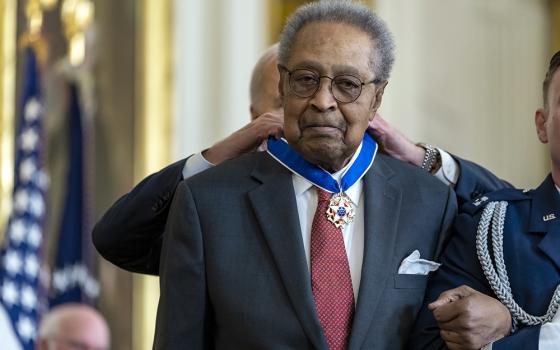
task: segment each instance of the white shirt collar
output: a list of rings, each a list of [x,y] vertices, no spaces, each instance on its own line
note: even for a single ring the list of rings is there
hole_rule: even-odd
[[[314,186],[312,183],[303,177],[297,174],[293,173],[293,181],[296,197],[302,194]],[[363,185],[362,184],[362,179],[361,179],[355,183],[345,192],[351,200],[355,206],[358,206]],[[358,156],[362,147],[362,142],[359,146],[353,156],[346,166],[332,175],[339,183],[341,178],[352,165],[354,163]]]

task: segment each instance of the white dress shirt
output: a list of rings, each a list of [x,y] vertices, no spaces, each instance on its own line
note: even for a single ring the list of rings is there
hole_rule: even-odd
[[[342,232],[349,264],[355,303],[357,302],[360,283],[363,257],[364,241],[364,218],[363,189],[363,180],[361,179],[355,183],[345,192],[351,200],[355,211],[355,216],[353,221],[344,227]],[[311,182],[297,174],[293,174],[292,177],[298,210],[299,219],[302,237],[307,263],[310,271],[310,254],[311,228],[318,202],[317,191]],[[340,179],[355,161],[361,149],[361,144],[348,164],[344,168],[332,175],[340,184]]]
[[[556,350],[560,349],[560,312],[557,311],[554,318],[549,322],[542,325],[540,330],[539,339],[539,350]]]
[[[199,152],[187,158],[182,172],[183,176],[183,180],[189,178],[197,174],[214,166],[215,165],[211,163],[204,158],[201,152]]]
[[[434,175],[442,182],[446,185],[454,187],[458,180],[460,173],[460,169],[458,164],[452,156],[448,153],[442,149],[437,148],[440,154],[441,160],[441,166],[438,170]]]

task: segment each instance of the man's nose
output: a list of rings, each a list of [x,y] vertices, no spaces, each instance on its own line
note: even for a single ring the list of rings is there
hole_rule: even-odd
[[[334,110],[337,106],[337,102],[334,97],[331,90],[331,80],[325,77],[322,77],[325,79],[321,79],[319,83],[319,87],[317,91],[311,99],[310,102],[317,110],[321,111]]]

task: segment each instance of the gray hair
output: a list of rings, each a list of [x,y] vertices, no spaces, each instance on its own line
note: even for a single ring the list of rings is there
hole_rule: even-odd
[[[274,60],[276,60],[278,55],[278,42],[270,47],[263,53],[253,69],[251,78],[250,87],[250,100],[252,105],[257,104],[261,97],[262,88],[263,84],[263,80],[267,78],[264,73],[265,67]]]
[[[392,36],[383,20],[373,13],[370,9],[363,5],[352,2],[348,0],[325,0],[317,2],[309,3],[297,9],[288,19],[282,33],[279,48],[279,63],[283,65],[287,64],[296,37],[299,31],[308,24],[315,22],[331,22],[348,24],[362,30],[370,36],[375,48],[370,59],[370,65],[377,79],[383,80],[388,80],[394,60],[394,42]]]

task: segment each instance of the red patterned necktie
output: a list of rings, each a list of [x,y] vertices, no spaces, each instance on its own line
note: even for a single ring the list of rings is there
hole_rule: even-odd
[[[312,290],[319,319],[330,350],[342,350],[347,348],[351,330],[354,311],[354,297],[348,260],[341,229],[336,227],[327,218],[326,213],[330,198],[332,194],[317,188],[318,202],[312,225],[310,254]]]

